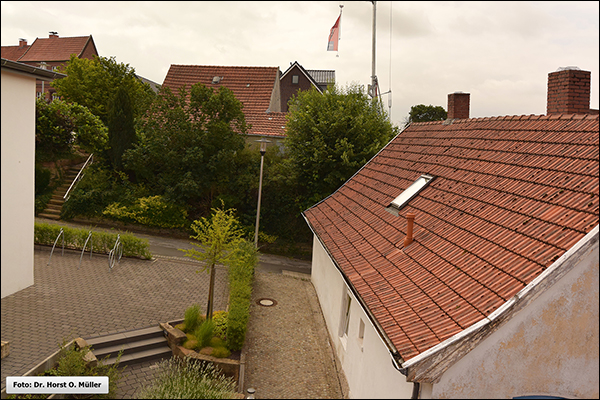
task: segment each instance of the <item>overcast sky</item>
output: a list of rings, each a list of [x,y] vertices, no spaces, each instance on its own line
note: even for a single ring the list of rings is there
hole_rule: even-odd
[[[371,80],[373,4],[369,1],[347,2],[304,1],[284,2],[141,2],[47,1],[39,2],[1,1],[1,45],[17,45],[20,37],[31,43],[37,38],[48,38],[48,31],[56,31],[62,37],[92,35],[99,54],[130,65],[140,75],[161,85],[171,64],[279,67],[282,73],[296,60],[306,69],[335,70],[337,83],[343,87],[355,83],[367,86]],[[471,93],[471,117],[506,115],[541,114],[546,113],[547,75],[560,67],[575,66],[591,72],[591,108],[599,109],[599,2],[399,2],[379,1],[376,14],[376,71],[382,92],[392,92],[383,96],[386,111],[392,99],[391,121],[399,125],[408,114],[412,105],[421,104],[447,106],[447,95],[456,91]],[[343,4],[341,39],[338,52],[326,51],[328,35],[340,12]]]

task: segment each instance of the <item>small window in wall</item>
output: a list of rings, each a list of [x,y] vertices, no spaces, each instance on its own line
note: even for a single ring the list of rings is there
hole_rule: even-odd
[[[298,84],[299,82],[299,76],[297,75],[293,75],[292,78],[292,84]]]
[[[37,92],[37,97],[38,99],[42,98],[42,92]]]
[[[350,314],[351,300],[349,294],[346,294],[345,303],[345,307],[344,314],[342,322],[342,336],[347,338],[349,327]]]
[[[364,336],[365,324],[362,318],[360,320],[359,327],[358,338],[361,349],[362,352],[363,348]]]
[[[399,210],[403,207],[422,190],[429,184],[434,177],[429,175],[421,175],[417,180],[406,189],[397,197],[392,201],[391,206],[392,206]]]
[[[52,95],[52,101],[57,100],[59,99],[59,95],[55,92],[53,92]]]

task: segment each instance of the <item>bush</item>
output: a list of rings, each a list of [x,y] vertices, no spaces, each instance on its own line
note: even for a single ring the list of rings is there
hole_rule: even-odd
[[[109,204],[104,210],[102,214],[116,220],[138,223],[143,225],[164,228],[183,228],[188,226],[187,213],[185,209],[165,201],[162,196],[158,196],[143,197],[136,200],[133,205],[129,206],[117,202]]]
[[[254,276],[254,269],[258,261],[258,252],[252,243],[244,240],[228,264],[229,270],[229,282],[230,286],[229,305],[226,336],[227,348],[232,351],[242,350],[244,342],[248,323],[253,280]]]
[[[200,312],[200,308],[199,304],[194,304],[187,308],[184,313],[184,323],[185,327],[184,331],[186,332],[193,333],[198,325],[202,322]]]
[[[129,233],[112,233],[97,231],[92,231],[92,236],[87,245],[86,250],[91,248],[94,253],[101,253],[108,254],[113,249],[118,235],[123,246],[123,256],[136,257],[151,259],[152,255],[149,250],[148,239],[140,239]],[[62,247],[62,241],[64,237],[64,243],[66,248],[82,250],[85,243],[92,228],[86,229],[81,228],[63,227],[57,224],[40,223],[36,222],[34,225],[34,242],[35,244],[52,246],[57,238],[62,227],[63,234],[56,244],[57,247]]]
[[[236,397],[236,383],[232,378],[226,377],[211,363],[204,363],[200,361],[189,358],[182,359],[176,358],[171,358],[160,363],[157,375],[149,386],[145,388],[139,393],[138,398],[143,399],[227,399]]]
[[[214,322],[210,319],[204,321],[201,325],[198,326],[194,332],[194,336],[198,339],[198,344],[197,348],[198,350],[203,348],[209,346],[214,332],[215,326]]]
[[[35,195],[39,195],[43,193],[48,187],[50,183],[51,177],[51,172],[49,169],[45,168],[40,165],[36,163],[35,166]]]
[[[225,341],[226,339],[227,323],[228,313],[225,311],[218,311],[213,314],[212,319],[215,325],[214,335]]]

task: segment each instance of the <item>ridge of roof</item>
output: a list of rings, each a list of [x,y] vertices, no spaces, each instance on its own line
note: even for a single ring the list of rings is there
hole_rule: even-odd
[[[474,117],[466,119],[450,119],[435,121],[415,122],[411,122],[411,126],[431,125],[442,124],[461,124],[488,121],[533,121],[540,120],[538,121],[553,120],[595,120],[599,118],[599,114],[583,113],[576,114],[572,113],[560,113],[558,114],[546,114],[512,115],[502,116],[480,117]]]

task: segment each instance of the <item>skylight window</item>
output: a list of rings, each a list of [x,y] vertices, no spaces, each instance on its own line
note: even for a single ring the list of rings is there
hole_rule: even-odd
[[[399,195],[396,199],[392,201],[391,206],[400,209],[403,207],[423,189],[428,185],[433,178],[433,176],[427,175],[421,175],[418,179]]]

